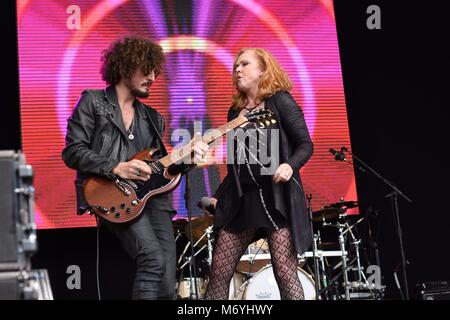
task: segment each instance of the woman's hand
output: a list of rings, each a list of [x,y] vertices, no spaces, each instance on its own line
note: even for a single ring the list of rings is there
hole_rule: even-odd
[[[273,177],[273,179],[275,183],[284,182],[288,181],[291,177],[293,173],[293,169],[292,168],[289,164],[285,163],[282,163],[277,169]]]
[[[143,161],[135,159],[126,162],[122,162],[117,165],[112,171],[112,173],[124,179],[130,179],[135,180],[146,181],[149,179],[152,172],[149,165]]]
[[[218,200],[216,198],[212,197],[210,199],[211,205],[212,205],[214,209],[216,209],[216,205]]]

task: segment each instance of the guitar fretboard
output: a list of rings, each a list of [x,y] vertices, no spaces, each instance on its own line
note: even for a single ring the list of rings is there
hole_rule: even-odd
[[[223,136],[228,132],[248,121],[247,117],[241,115],[229,122],[217,128],[206,133],[202,138],[203,142],[210,144],[216,140]],[[174,150],[168,155],[158,160],[166,168],[175,163],[182,160],[186,157],[191,155],[193,151],[193,147],[196,141],[194,137],[188,144],[187,144],[181,148]]]

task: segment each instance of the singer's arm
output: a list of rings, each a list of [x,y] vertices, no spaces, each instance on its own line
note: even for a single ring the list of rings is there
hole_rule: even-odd
[[[276,98],[276,104],[278,107],[281,123],[288,135],[289,139],[293,145],[293,151],[286,163],[289,164],[294,171],[298,171],[301,167],[305,165],[313,153],[313,145],[305,121],[303,112],[289,92],[283,90]]]

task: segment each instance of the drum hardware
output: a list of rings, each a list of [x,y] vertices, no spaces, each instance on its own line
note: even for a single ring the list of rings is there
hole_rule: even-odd
[[[348,263],[343,264],[343,262],[342,261],[337,264],[334,268],[335,269],[339,269],[337,268],[342,267],[342,269],[333,279],[332,278],[328,284],[328,286],[321,291],[320,294],[325,293],[334,285],[338,283],[337,282],[340,278],[345,276],[346,274],[347,276],[347,282],[345,282],[345,277],[344,279],[344,283],[342,284],[343,288],[344,286],[345,294],[343,295],[346,300],[350,300],[350,283],[348,280],[348,271],[351,269],[352,265],[356,260],[356,258],[354,258],[351,262],[347,264]],[[343,267],[344,264],[345,267]]]
[[[194,285],[193,278],[189,277],[186,277],[181,279],[178,284],[177,291],[177,297],[181,298],[182,299],[191,299],[195,296],[194,291]],[[197,278],[196,281],[200,299],[204,298],[204,297],[206,290],[206,281],[202,278]]]
[[[299,261],[305,261],[309,258],[313,258],[317,265],[318,276],[314,275],[314,281],[308,273],[310,280],[305,285],[301,279],[302,284],[310,289],[306,295],[313,298],[326,299],[333,297],[340,299],[359,299],[381,297],[381,291],[368,283],[361,264],[360,256],[361,240],[353,230],[364,218],[359,219],[354,225],[348,221],[347,208],[357,206],[357,202],[351,201],[343,201],[323,207],[317,214],[321,217],[311,220],[321,222],[321,226],[337,228],[338,233],[337,242],[322,242],[320,230],[314,233],[314,244],[312,250],[297,256]],[[265,241],[262,239],[248,246],[247,253],[242,256],[239,263],[242,268],[237,268],[231,280],[229,298],[231,300],[242,300],[254,299],[258,300],[279,298],[279,292],[274,292],[272,286],[276,284],[272,269],[268,248],[264,247]],[[180,270],[189,265],[190,277],[180,278],[178,291],[181,298],[195,297],[193,289],[197,284],[201,300],[207,281],[202,278],[196,278],[196,282],[192,276],[194,266],[193,259],[201,252],[207,250],[207,256],[205,260],[210,267],[212,263],[213,241],[213,232],[212,221],[208,221],[209,217],[192,220],[192,236],[189,241],[196,241],[192,244],[194,248],[203,243],[202,247],[189,257],[184,257],[190,242],[184,250],[178,264],[185,258]],[[328,257],[340,258],[339,263],[334,266],[329,264]],[[304,278],[307,273],[299,266],[299,277]],[[339,274],[331,275],[327,273],[330,269],[339,270]],[[354,276],[350,280],[348,271],[355,271]],[[319,287],[318,295],[316,295],[315,287]],[[333,294],[334,287],[337,294]]]
[[[340,273],[333,278],[328,284],[328,287],[322,289],[321,294],[326,292],[330,288],[336,284],[338,280],[342,277],[343,281],[342,286],[345,292],[343,295],[339,295],[339,297],[349,300],[355,297],[360,298],[363,296],[357,295],[352,291],[359,290],[367,290],[372,291],[376,288],[368,283],[361,264],[360,253],[360,248],[361,240],[356,237],[352,230],[354,228],[366,218],[361,218],[351,226],[347,220],[346,221],[347,215],[340,215],[338,222],[334,223],[322,222],[322,225],[326,227],[334,227],[338,229],[338,241],[341,251],[341,261],[333,267],[334,270],[341,268]],[[351,239],[349,243],[351,251],[355,257],[348,263],[348,253],[345,248],[347,233]],[[349,281],[348,271],[356,271],[357,277],[355,281]],[[370,294],[375,297],[380,296],[372,292]]]
[[[180,270],[184,268],[188,262],[189,263],[190,263],[190,259],[194,256],[194,257],[198,255],[201,251],[207,247],[207,244],[205,244],[198,250],[197,251],[194,255],[190,255],[191,256],[187,257],[187,261],[180,267]],[[195,248],[207,235],[206,231],[195,243],[193,246]],[[185,251],[189,244],[189,242],[187,246],[185,249]]]
[[[349,284],[348,269],[354,263],[347,264],[348,254],[345,247],[346,241],[345,234],[349,232],[352,239],[351,247],[355,248],[356,256],[356,260],[358,271],[358,281],[361,282],[361,279],[365,277],[362,271],[359,254],[359,248],[360,240],[356,239],[351,229],[361,222],[364,219],[361,219],[351,227],[347,221],[348,216],[346,213],[347,209],[358,207],[358,201],[345,201],[341,197],[341,201],[329,205],[323,206],[320,210],[313,212],[313,221],[320,222],[323,227],[333,227],[338,229],[338,243],[341,260],[335,268],[341,267],[342,269],[341,273],[331,281],[328,285],[323,288],[321,292],[326,292],[328,288],[336,282],[338,278],[342,276],[343,281],[342,285],[345,291],[344,295],[346,300],[350,300],[350,288]],[[325,274],[323,271],[322,282]],[[334,222],[329,222],[332,220],[338,220]],[[322,267],[324,270],[324,264],[322,263]]]
[[[319,265],[318,275],[320,279],[316,277],[315,281],[318,283],[318,290],[319,290],[328,286],[328,281],[325,266],[325,258],[321,254],[318,259]],[[321,241],[321,237],[320,230],[318,230],[317,233],[317,237],[318,245],[317,243],[315,248],[319,248],[319,243],[320,245],[320,249],[324,249]],[[325,298],[328,299],[328,294],[326,294]]]
[[[191,250],[191,254],[187,262],[189,265],[189,277],[192,281],[193,278],[193,286],[191,280],[189,288],[190,294],[190,298],[194,297],[195,292],[195,299],[199,300],[199,296],[197,282],[197,276],[195,256],[196,256],[195,252],[194,237],[195,233],[193,228],[198,226],[193,224],[192,214],[190,208],[190,198],[191,182],[188,173],[185,177],[185,206],[187,210],[188,216],[188,221],[187,225],[185,229],[185,233],[189,240]],[[187,264],[185,263],[181,268],[181,275],[184,267]],[[196,228],[195,231],[198,229]]]
[[[319,267],[319,262],[317,258],[317,246],[318,236],[314,233],[313,228],[314,215],[312,210],[312,206],[311,202],[312,198],[312,194],[310,194],[306,196],[306,198],[308,203],[307,210],[310,223],[310,231],[312,240],[313,248],[313,255],[314,273],[316,281],[315,282],[315,294],[316,300],[319,300]]]
[[[179,259],[177,264],[180,264],[184,257],[186,261],[178,268],[182,271],[187,264],[189,267],[189,277],[184,278],[184,282],[180,279],[177,291],[177,295],[183,298],[186,297],[186,291],[189,291],[189,298],[191,299],[197,296],[201,299],[205,293],[206,287],[206,280],[193,276],[195,267],[194,262],[195,257],[205,249],[209,250],[208,251],[208,258],[206,259],[209,266],[211,266],[212,261],[213,239],[212,235],[213,231],[212,226],[207,226],[202,235],[198,237],[201,226],[205,225],[204,219],[201,219],[201,223],[196,223],[194,229],[192,239],[197,240],[192,246],[194,249],[196,246],[204,242],[205,236],[207,239],[207,243],[206,243],[192,255],[185,257],[184,256],[191,243],[191,241],[189,241]],[[194,289],[197,287],[197,290],[200,286],[200,291],[199,295],[196,295]],[[194,277],[196,280],[194,283]]]
[[[247,253],[242,256],[236,268],[236,271],[250,276],[256,273],[261,269],[272,262],[270,260],[269,248],[266,239],[261,239],[251,244],[250,244],[246,250]]]
[[[400,217],[398,205],[398,198],[399,196],[408,202],[413,204],[413,201],[407,196],[392,182],[381,175],[362,160],[345,147],[342,147],[341,150],[336,159],[340,161],[345,161],[345,156],[344,151],[349,153],[356,162],[350,161],[346,161],[347,162],[361,171],[365,173],[369,173],[385,183],[392,191],[392,192],[386,195],[385,194],[385,198],[390,198],[392,203],[392,211],[394,218],[394,224],[395,226],[399,244],[402,267],[403,280],[404,288],[404,300],[410,300],[407,273],[407,261],[406,254],[404,249],[403,240],[402,230],[400,221]]]
[[[200,278],[195,276],[195,268],[194,261],[196,256],[206,248],[206,245],[204,245],[193,255],[189,256],[185,258],[185,263],[178,269],[182,271],[187,264],[189,267],[189,277],[185,278],[185,281],[188,281],[189,293],[189,299],[193,299],[197,297],[202,298],[197,294],[198,292],[198,285],[199,281],[204,281],[204,280]],[[178,287],[180,288],[182,282],[181,280]],[[197,288],[197,292],[195,292],[196,287]],[[194,279],[196,279],[195,283]],[[176,293],[179,294],[179,292]]]
[[[245,289],[248,284],[248,282],[247,282],[250,278],[249,276],[242,273],[236,271],[233,275],[233,278],[231,279],[229,293],[229,300],[242,300]]]
[[[347,221],[345,224],[347,228],[344,232],[344,234],[348,232],[349,232],[350,236],[351,236],[352,242],[350,243],[355,249],[358,277],[358,282],[361,283],[363,277],[364,279],[365,285],[368,285],[367,280],[362,270],[360,259],[359,245],[361,242],[361,240],[356,238],[351,230],[354,227],[364,220],[364,218],[360,218],[355,224],[350,227]]]
[[[189,231],[189,225],[186,226],[186,230],[185,231],[188,238],[190,240],[194,239],[194,241],[199,241],[197,240],[202,239],[202,244],[205,244],[207,240],[205,238],[204,240],[205,234],[205,230],[210,226],[213,224],[213,216],[209,215],[203,215],[205,216],[198,217],[196,218],[191,221],[192,229],[192,237]]]
[[[183,234],[179,231],[181,230],[177,230],[177,234],[174,240],[175,243],[182,235]]]
[[[338,240],[341,256],[340,254],[341,259],[342,271],[338,276],[342,275],[343,279],[343,285],[345,292],[345,299],[350,300],[349,282],[348,278],[347,253],[345,249],[345,245],[344,230],[348,225],[338,222],[334,223],[330,223],[323,221],[321,226],[328,227],[336,227],[338,230]],[[339,214],[339,219],[345,218],[346,214]],[[331,281],[330,285],[334,283],[334,281]],[[326,287],[322,292],[328,288]]]

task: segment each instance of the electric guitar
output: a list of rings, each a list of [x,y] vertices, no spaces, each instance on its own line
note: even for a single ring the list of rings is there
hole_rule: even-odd
[[[160,194],[167,193],[174,189],[179,184],[181,177],[181,173],[172,176],[168,171],[168,168],[175,163],[180,163],[183,159],[192,155],[194,142],[196,141],[192,140],[181,148],[174,150],[168,155],[156,160],[154,156],[158,150],[155,148],[147,149],[136,154],[132,158],[146,162],[151,168],[152,172],[149,179],[145,182],[136,180],[125,179],[118,177],[115,179],[109,179],[97,176],[93,176],[85,180],[83,187],[83,193],[88,205],[88,211],[103,219],[116,223],[123,223],[131,221],[137,218],[141,213],[147,202],[153,197]],[[210,144],[230,131],[248,122],[255,122],[260,127],[264,127],[276,122],[273,116],[273,112],[269,110],[259,110],[241,115],[216,129],[210,131],[201,138],[205,143]]]

